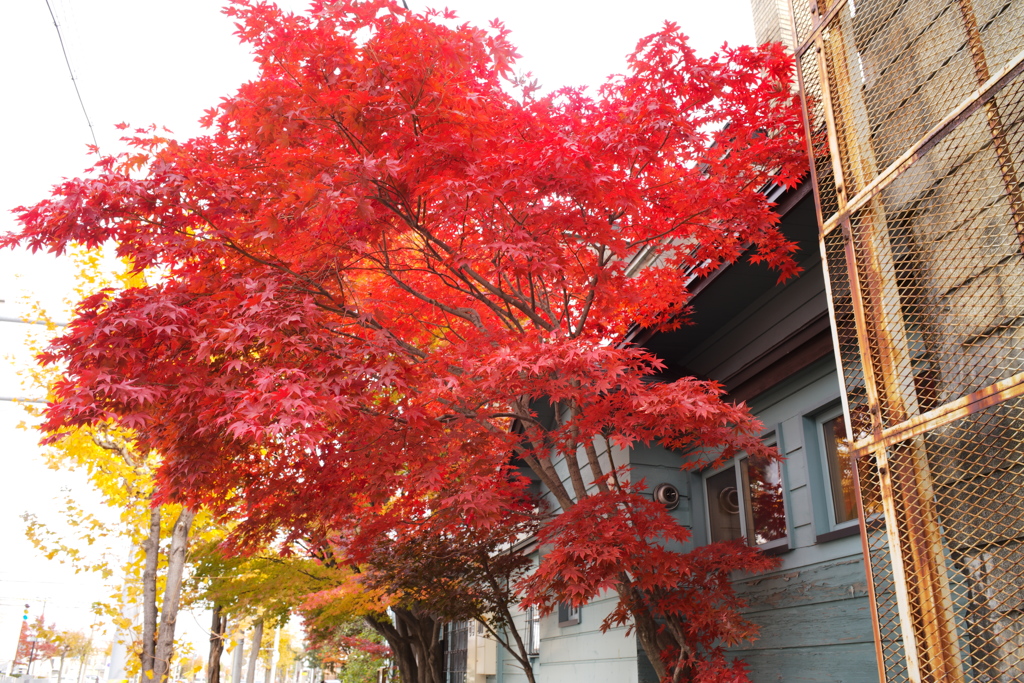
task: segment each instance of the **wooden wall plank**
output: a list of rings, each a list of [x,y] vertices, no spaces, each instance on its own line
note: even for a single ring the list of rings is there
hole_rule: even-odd
[[[869,601],[865,598],[855,598],[787,608],[778,608],[747,614],[749,619],[760,626],[760,636],[752,643],[743,645],[744,649],[757,651],[828,646],[845,643],[873,643]]]
[[[866,597],[866,579],[862,558],[858,555],[839,560],[822,563],[796,569],[751,577],[734,583],[738,593],[746,599],[749,605],[747,612],[753,613],[782,608],[790,608]]]
[[[755,683],[878,683],[874,646],[871,642],[812,648],[796,648],[779,651],[738,651],[733,653],[750,665],[750,679]]]

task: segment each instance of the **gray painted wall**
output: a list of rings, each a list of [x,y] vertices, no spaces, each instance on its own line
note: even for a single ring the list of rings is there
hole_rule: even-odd
[[[818,432],[822,415],[832,415],[839,408],[840,390],[833,358],[828,357],[797,373],[750,402],[751,411],[763,422],[765,435],[773,434],[784,456],[783,479],[790,548],[779,554],[779,568],[764,575],[736,577],[736,588],[748,601],[747,617],[760,626],[760,637],[731,651],[749,664],[754,682],[865,682],[878,680],[870,612],[859,534],[833,540],[819,540],[820,536],[834,531],[826,488],[828,481]],[[679,355],[679,364],[712,380],[736,371],[783,340],[788,333],[821,315],[827,307],[820,262],[814,257],[803,264],[805,271],[799,279],[752,297],[750,303],[726,324],[704,335],[702,341]],[[655,444],[635,449],[631,455],[635,476],[645,478],[650,488],[661,482],[675,483],[684,496],[675,514],[680,523],[693,529],[693,543],[706,543],[708,538],[702,476],[679,470],[680,457]]]
[[[580,624],[559,628],[556,613],[541,618],[541,643],[539,656],[532,661],[538,683],[638,683],[636,662],[637,652],[635,638],[626,636],[624,627],[610,629],[605,633],[600,632],[600,624],[617,603],[617,597],[613,594],[590,602],[581,608]],[[526,683],[527,679],[521,670],[518,663],[499,648],[499,675],[495,683]],[[525,634],[525,618],[521,613],[516,620],[521,633]]]
[[[839,388],[831,358],[803,371],[750,406],[769,430],[776,431],[785,459],[783,466],[786,505],[791,549],[779,555],[780,567],[769,574],[736,579],[737,590],[748,599],[747,616],[761,627],[759,640],[734,651],[751,666],[753,681],[865,682],[878,680],[869,602],[859,535],[825,541],[817,538],[832,531],[825,493],[827,486],[816,421],[823,410],[833,409],[839,398]]]
[[[821,412],[834,406],[840,393],[830,358],[797,375],[752,406],[768,432],[775,432],[786,458],[783,465],[784,487],[790,549],[779,554],[779,568],[767,574],[737,577],[735,587],[748,601],[747,617],[760,626],[759,638],[732,651],[751,666],[752,680],[758,683],[773,681],[860,682],[878,681],[869,604],[859,535],[819,542],[818,536],[830,532],[824,491],[827,483],[822,469],[816,419]],[[700,475],[679,470],[680,457],[656,445],[633,451],[634,473],[647,479],[649,486],[666,481],[677,484],[684,497],[675,513],[680,523],[693,529],[695,543],[704,544],[707,538],[703,481]]]

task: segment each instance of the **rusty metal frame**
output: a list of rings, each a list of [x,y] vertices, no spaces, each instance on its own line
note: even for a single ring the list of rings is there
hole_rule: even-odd
[[[824,237],[837,228],[842,221],[863,207],[936,145],[944,139],[976,111],[992,101],[1005,85],[1024,72],[1024,49],[998,72],[992,76],[973,93],[965,99],[942,120],[923,136],[902,155],[882,171],[847,203],[841,201],[838,213],[823,223],[821,232]],[[830,107],[827,116],[832,116]]]
[[[873,433],[869,439],[871,452],[876,459],[891,560],[897,589],[896,594],[908,671],[912,680],[960,681],[960,660],[947,577],[936,560],[942,557],[942,548],[928,465],[920,443],[910,443],[911,457],[894,463],[881,443],[883,410],[878,391],[883,388],[898,422],[905,422],[907,410],[899,376],[903,358],[902,321],[896,320],[896,340],[885,333],[892,328],[884,312],[886,289],[897,285],[869,278],[862,283],[856,250],[858,241],[868,260],[863,267],[870,273],[882,273],[874,231],[859,237],[853,234],[848,215],[842,223],[851,290]],[[908,563],[915,567],[912,593],[907,570]],[[917,605],[921,620],[914,619],[912,605]],[[885,336],[880,339],[870,336],[869,329]],[[888,232],[884,222],[879,231]],[[906,537],[906,543],[900,536],[901,528]]]
[[[834,358],[843,389],[841,399],[844,421],[847,434],[853,434],[850,417],[849,394],[843,369],[835,310],[833,304],[832,283],[829,274],[829,266],[823,236],[820,232],[820,227],[825,223],[818,188],[817,170],[813,157],[812,132],[810,122],[810,113],[804,96],[805,86],[799,59],[806,46],[797,53],[795,68],[800,97],[804,131],[810,154],[809,164],[810,180],[819,230],[819,249],[823,272],[825,276],[824,281]],[[787,3],[792,35],[796,37],[798,33],[793,3],[801,0],[791,0]],[[840,0],[836,3],[837,7],[845,4],[846,0]],[[815,33],[813,28],[811,39],[806,45],[812,44]],[[859,501],[859,484],[856,493]]]
[[[1018,234],[1018,241],[1024,251],[1024,200],[1021,195],[1019,178],[1007,143],[1006,132],[998,106],[994,99],[990,99],[984,106],[1005,189],[1011,206],[1011,210]],[[968,42],[978,82],[985,83],[991,77],[976,17],[971,0],[957,0],[963,25],[968,37]]]
[[[1024,396],[1024,373],[1019,373],[1009,378],[1005,379],[932,410],[909,419],[883,431],[877,439],[873,437],[853,443],[851,449],[851,456],[856,458],[871,452],[878,444],[887,447],[905,440],[910,439],[1007,400]]]
[[[819,89],[829,149],[838,150],[838,138],[831,102],[828,74],[824,63],[822,29],[846,5],[846,0],[838,0],[823,17],[818,11],[817,0],[810,0],[809,10],[813,16],[811,34],[796,52],[798,62],[796,68],[809,155],[809,164],[819,228],[819,248],[826,279],[825,286],[836,364],[843,387],[842,397],[844,420],[848,435],[853,435],[846,379],[840,349],[829,267],[825,244],[825,218],[815,162],[810,112],[807,100],[801,59],[810,47],[814,47]],[[859,458],[854,457],[855,489],[869,599],[872,605],[871,616],[879,680],[886,681],[886,670],[868,540],[868,530],[861,493],[860,478],[857,472]],[[845,253],[850,293],[859,345],[862,350],[868,348],[861,291],[849,223],[848,213],[842,221]],[[835,154],[830,153],[840,214],[846,205],[842,167]],[[888,544],[896,552],[890,554],[895,581],[905,586],[905,572],[899,543],[893,545],[891,537]],[[870,406],[878,404],[871,362],[865,363],[862,353],[864,384]],[[913,631],[908,644],[904,633],[904,651],[908,653],[908,670],[916,672],[916,678],[920,679]],[[902,589],[896,597],[901,626],[910,618],[909,595]],[[794,10],[791,3],[790,18],[794,37],[799,35]],[[872,416],[872,423],[880,428],[877,416]],[[885,458],[884,449],[880,455]]]
[[[839,150],[839,142],[835,116],[832,106],[831,86],[824,51],[825,46],[820,27],[816,27],[812,36],[815,42],[815,51],[819,74],[819,86],[821,90],[821,101],[828,140],[830,150]],[[835,188],[837,196],[837,214],[842,215],[846,213],[847,201],[845,179],[841,161],[835,152],[830,154],[832,163]],[[822,238],[829,232],[824,229],[829,223],[825,223],[819,233]]]
[[[816,1],[812,0],[809,8],[810,12],[814,19],[812,23],[811,34],[795,51],[796,57],[799,59],[811,46],[815,45],[814,35],[823,26],[827,26],[833,19],[847,4],[847,0],[836,0],[823,15]],[[794,16],[794,38],[798,35]]]
[[[941,535],[934,505],[930,474],[922,443],[910,443],[910,457],[890,462],[886,448],[879,444],[885,418],[879,391],[885,390],[890,421],[903,422],[908,418],[900,374],[908,366],[902,318],[891,320],[886,311],[887,292],[899,290],[896,283],[870,277],[887,271],[881,264],[892,256],[878,251],[880,244],[888,244],[888,228],[884,215],[866,224],[866,234],[855,233],[849,219],[853,211],[847,199],[847,184],[840,155],[839,134],[831,97],[831,77],[846,78],[845,71],[833,74],[828,65],[824,41],[820,29],[815,35],[822,95],[838,201],[836,223],[842,226],[848,275],[871,423],[871,443],[876,462],[894,580],[907,669],[912,680],[937,679],[959,682],[960,660],[948,580],[937,559],[942,557]],[[847,61],[842,45],[827,46],[840,52],[831,58],[838,71]],[[908,580],[908,562],[915,566],[913,588]],[[862,265],[868,276],[863,282],[858,247],[867,261]],[[857,142],[853,139],[844,149],[852,150]],[[844,38],[841,29],[837,29],[836,40]],[[914,605],[922,618],[914,619]]]
[[[906,562],[904,558],[903,547],[898,531],[894,523],[900,516],[897,512],[890,469],[885,448],[875,448],[874,455],[878,464],[879,486],[889,550],[902,637],[907,670],[910,680],[919,683],[922,679],[921,663],[919,652],[918,634],[914,628],[914,621],[908,584]],[[872,609],[873,622],[878,619],[877,609]],[[865,558],[868,565],[871,559]]]

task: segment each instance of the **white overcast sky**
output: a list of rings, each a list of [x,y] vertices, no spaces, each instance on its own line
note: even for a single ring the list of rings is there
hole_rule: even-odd
[[[50,0],[89,116],[101,148],[111,149],[118,136],[113,124],[123,121],[135,126],[159,123],[183,138],[199,133],[196,121],[206,109],[254,74],[253,64],[214,0]],[[430,3],[408,0],[411,9],[446,6],[477,25],[498,17],[506,23],[521,54],[520,70],[532,72],[546,89],[567,85],[599,85],[607,75],[623,70],[624,59],[639,38],[657,30],[666,19],[679,23],[699,52],[710,53],[726,42],[735,45],[754,42],[749,0],[513,0],[505,3],[471,0]],[[90,163],[85,151],[91,137],[68,71],[46,0],[7,0],[0,11],[0,87],[5,103],[0,109],[0,233],[14,229],[10,208],[39,201],[60,178],[79,175]],[[66,568],[36,556],[24,536],[20,514],[27,511],[54,517],[54,496],[64,486],[85,500],[89,495],[73,475],[46,470],[39,461],[34,435],[17,429],[24,416],[20,406],[0,400],[0,590],[0,665],[13,656],[22,604],[30,601],[34,615],[46,604],[47,620],[68,628],[83,628],[89,624],[88,605],[103,595],[97,582],[70,574]],[[26,314],[19,301],[26,296],[57,312],[70,284],[67,269],[53,259],[0,252],[0,318]],[[30,361],[24,343],[25,324],[0,323],[0,397],[24,396],[13,369]],[[291,0],[279,4],[299,11],[307,2]]]

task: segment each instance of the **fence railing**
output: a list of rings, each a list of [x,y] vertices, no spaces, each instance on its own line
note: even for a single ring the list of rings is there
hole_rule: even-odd
[[[820,0],[792,0],[792,24],[805,116],[837,354],[845,389],[846,420],[859,475],[861,512],[882,681],[978,682],[1024,681],[1024,185],[1024,0]]]

